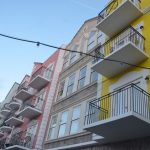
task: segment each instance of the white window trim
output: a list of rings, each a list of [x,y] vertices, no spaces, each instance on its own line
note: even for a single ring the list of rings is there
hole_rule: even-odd
[[[81,105],[82,104],[75,106],[72,108],[72,113],[70,125],[70,129],[69,133],[70,135],[77,134],[79,131],[80,124],[81,112],[81,107],[82,109]],[[74,122],[75,121],[78,120],[78,128],[76,133],[71,133],[71,129],[73,121]],[[75,108],[76,108],[79,107],[80,111],[79,117],[75,119],[73,119],[73,113]]]
[[[47,141],[54,139],[55,139],[55,135],[57,127],[58,119],[58,114],[56,114],[52,116],[51,117],[49,125],[48,132],[46,138]],[[54,132],[54,137],[52,138],[49,137],[50,132],[51,128],[52,120],[53,122],[53,117],[55,117],[56,115],[56,124]]]
[[[76,72],[72,73],[68,78],[68,82],[67,87],[66,94],[67,96],[71,95],[74,91],[74,86],[76,78]],[[74,76],[74,80],[72,84],[70,85],[69,86],[69,81],[70,77],[71,77]],[[72,92],[69,94],[67,94],[68,92],[68,87],[72,86],[73,84]]]
[[[66,110],[62,112],[61,113],[58,125],[58,131],[57,138],[61,138],[66,136],[67,127],[69,114],[69,110]],[[66,122],[62,124],[61,125],[62,115],[64,112],[67,112],[67,118]],[[63,136],[59,136],[60,128],[63,124],[64,125],[65,124],[65,131]]]
[[[86,65],[79,69],[79,74],[77,88],[78,90],[82,89],[84,86],[85,88],[86,82],[87,72],[88,68],[88,64],[86,64]],[[79,84],[80,80],[82,80],[83,78],[83,76],[81,79],[80,77],[80,71],[84,68],[86,68],[86,72],[84,78],[85,80],[84,79],[84,84],[83,87],[80,87],[79,89]]]

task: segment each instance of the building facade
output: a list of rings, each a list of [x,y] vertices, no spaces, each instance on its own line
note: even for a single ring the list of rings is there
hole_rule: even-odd
[[[59,49],[54,53],[43,63],[35,62],[31,75],[31,76],[27,75],[24,77],[18,88],[17,88],[9,102],[5,104],[4,110],[9,112],[4,114],[2,110],[4,120],[1,125],[0,130],[2,134],[0,141],[1,141],[1,148],[4,149],[14,150],[19,149],[34,149],[38,150],[42,149],[45,136],[47,129],[47,125],[51,107],[57,86],[59,74],[62,68],[62,63],[63,59],[64,51]]]
[[[1,107],[0,110],[1,114],[0,112],[0,126],[2,126],[5,120],[5,116],[9,114],[11,112],[9,111],[11,110],[7,109],[9,101],[10,102],[19,86],[19,84],[15,82],[8,93],[3,101],[1,102],[0,107]],[[0,139],[1,137],[0,145],[3,145],[5,141],[5,139],[7,136],[7,132],[0,132]]]
[[[150,0],[113,0],[99,13],[98,17],[87,20],[81,27],[66,48],[80,53],[57,50],[48,60],[43,63],[35,63],[31,76],[26,75],[20,84],[10,102],[2,109],[4,120],[0,128],[0,137],[1,148],[8,149],[30,149],[65,150],[69,149],[74,150],[150,150],[150,72],[150,49],[150,33],[149,29],[150,7]]]
[[[54,150],[65,149],[76,147],[78,148],[85,145],[92,145],[96,143],[92,138],[99,138],[91,133],[84,130],[85,117],[87,110],[88,102],[92,100],[96,99],[99,94],[96,89],[99,88],[98,83],[102,77],[91,68],[94,64],[93,57],[88,56],[83,54],[72,52],[65,52],[63,66],[62,70],[59,77],[59,84],[57,93],[55,98],[55,102],[53,104],[50,118],[49,128],[45,142],[44,149],[50,149]],[[86,21],[85,22],[71,41],[67,46],[67,49],[72,49],[70,50],[86,53],[93,55],[95,54],[94,49],[95,45],[100,45],[105,40],[103,33],[96,28],[97,22],[97,17]]]
[[[76,53],[66,53],[64,59],[63,71],[60,73],[59,86],[55,102],[51,114],[49,129],[44,148],[54,150],[65,150],[69,149],[82,150],[136,150],[150,150],[150,108],[149,104],[150,98],[150,61],[149,57],[150,53],[150,31],[149,33],[150,4],[150,0],[111,0],[108,4],[99,14],[97,18],[86,21],[67,47],[67,48],[88,53],[95,56],[95,58],[89,56],[74,54]],[[91,82],[90,81],[93,76],[91,72],[98,72],[98,80]]]

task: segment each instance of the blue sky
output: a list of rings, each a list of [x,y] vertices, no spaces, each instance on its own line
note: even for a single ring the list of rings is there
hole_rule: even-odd
[[[109,0],[0,0],[0,33],[6,34],[22,38],[34,40],[58,46],[69,43],[69,42],[73,37],[85,20],[96,16],[102,10]],[[0,37],[0,101],[2,101],[15,81],[20,82],[25,74],[30,74],[33,66],[34,61],[42,62],[51,54],[56,50],[50,48],[44,47],[36,47],[36,45],[20,42]]]

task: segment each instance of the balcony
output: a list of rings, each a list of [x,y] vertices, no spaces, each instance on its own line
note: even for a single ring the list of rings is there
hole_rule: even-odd
[[[44,67],[40,67],[32,76],[31,79],[31,83],[30,81],[29,86],[35,89],[40,90],[46,86],[49,82],[51,77],[52,71],[49,69]]]
[[[1,110],[1,114],[6,117],[6,116],[10,114],[11,110],[7,109],[5,109],[5,108]]]
[[[0,126],[0,131],[10,133],[12,129],[13,128],[5,125],[4,124],[1,128]]]
[[[146,54],[145,45],[145,38],[136,30],[132,27],[128,27],[130,28],[125,29],[122,33],[112,39],[111,39],[102,45],[99,46],[95,51],[96,54],[94,55],[96,56],[95,63],[93,66],[93,69],[97,72],[109,78],[110,78],[123,72],[129,68],[134,67],[148,58],[148,55]]]
[[[42,114],[42,111],[41,111],[43,104],[43,99],[39,98],[41,97],[36,97],[36,99],[33,106],[32,103],[31,105],[32,101],[29,101],[29,104],[25,104],[27,103],[23,104],[23,105],[19,113],[17,114],[20,116],[25,117],[31,119],[35,118],[36,117],[37,117]]]
[[[1,115],[3,115],[3,117],[7,117],[10,113],[11,115],[11,109],[9,107],[9,103],[5,103],[2,109],[1,110]]]
[[[9,106],[10,109],[15,110],[19,109],[20,105],[20,103],[14,100],[10,102],[8,106]]]
[[[21,131],[21,132],[14,134],[12,136],[9,141],[9,143],[5,145],[6,148],[4,149],[9,150],[31,150],[32,148],[34,137],[35,136],[25,131]]]
[[[99,13],[98,17],[98,21],[97,28],[106,34],[107,36],[112,37],[131,24],[132,22],[143,14],[141,10],[140,9],[140,0],[135,0],[137,1],[131,0],[114,0]]]
[[[150,109],[149,105],[150,101],[150,94],[145,91],[136,85],[134,84],[130,84],[111,93],[98,99],[94,100],[89,103],[88,114],[85,119],[85,127],[84,129],[100,136],[105,137],[98,141],[103,144],[105,143],[121,141],[149,136],[150,136]]]
[[[16,99],[23,100],[24,101],[32,97],[33,96],[31,92],[29,90],[28,82],[25,82],[19,86],[17,94],[15,96]]]
[[[14,116],[11,117],[5,121],[6,125],[13,126],[18,126],[22,124],[23,122],[23,120],[21,118],[14,115]]]

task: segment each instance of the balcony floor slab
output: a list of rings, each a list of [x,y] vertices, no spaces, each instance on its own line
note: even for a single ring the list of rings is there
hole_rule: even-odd
[[[28,99],[33,95],[27,91],[23,89],[17,93],[15,97],[16,98],[22,100],[26,100]]]
[[[103,59],[99,60],[98,62],[93,65],[92,69],[101,74],[109,78],[110,78],[132,67],[133,66],[121,63],[122,62],[124,62],[135,65],[135,66],[137,65],[148,58],[149,57],[148,55],[133,44],[130,42],[127,43],[113,52],[111,53]],[[122,61],[120,62],[110,61],[113,60]]]
[[[89,125],[86,125],[84,129],[91,132],[104,137],[104,139],[101,139],[97,141],[102,144],[107,143],[109,143],[121,141],[138,138],[149,136],[150,136],[150,120],[146,119],[143,117],[133,112],[129,112],[129,113],[115,117],[100,121],[98,121]]]
[[[7,147],[6,150],[31,150],[31,149],[18,145],[12,145],[14,146]]]
[[[105,18],[99,23],[98,22],[97,28],[103,32],[110,37],[112,37],[122,30],[126,27],[130,25],[132,21],[133,21],[137,18],[143,15],[142,11],[129,0],[127,0],[121,4],[118,8],[113,11],[112,12],[112,13]]]
[[[30,86],[35,89],[39,90],[43,88],[44,86],[48,84],[49,80],[39,75],[33,79],[29,84],[29,86]]]
[[[20,119],[15,117],[12,117],[5,121],[6,124],[12,126],[17,126],[22,124],[23,122],[24,121]]]
[[[41,111],[35,108],[29,106],[23,109],[23,110],[18,113],[18,115],[28,118],[32,119],[32,118],[36,117],[42,113]]]

